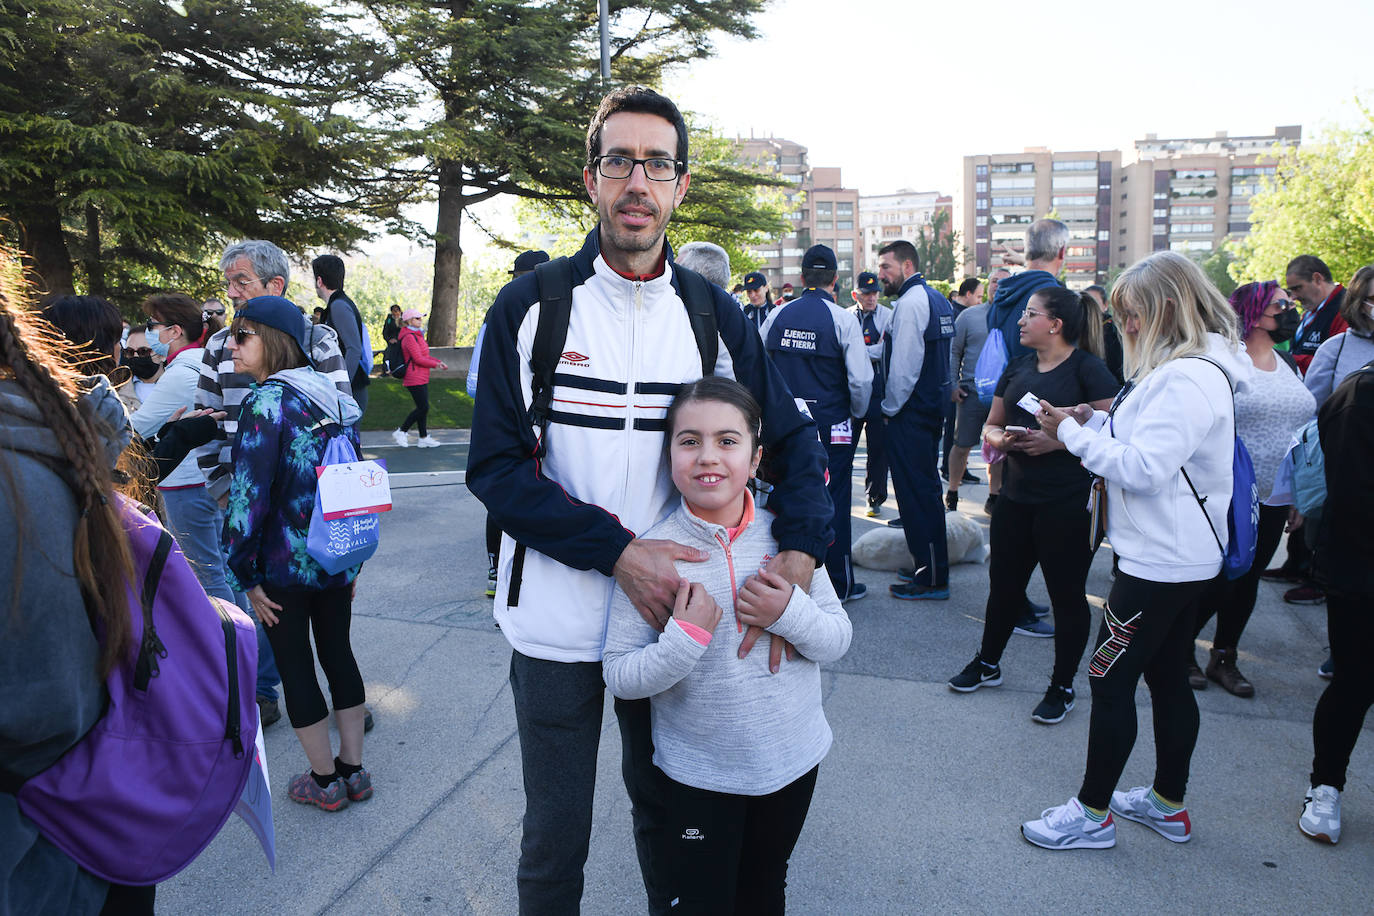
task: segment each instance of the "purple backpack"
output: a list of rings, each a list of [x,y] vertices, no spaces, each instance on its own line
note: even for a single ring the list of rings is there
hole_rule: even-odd
[[[254,624],[238,607],[207,596],[171,534],[133,502],[117,497],[131,548],[138,588],[126,587],[136,655],[126,659],[107,677],[108,706],[93,728],[51,766],[22,783],[5,785],[44,837],[93,874],[120,884],[147,885],[164,881],[187,866],[209,844],[235,808],[252,768],[258,712],[255,695],[257,644]]]

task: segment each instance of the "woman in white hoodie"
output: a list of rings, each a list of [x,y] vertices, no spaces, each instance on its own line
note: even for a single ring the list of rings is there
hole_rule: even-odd
[[[1107,535],[1119,562],[1119,571],[1105,607],[1097,647],[1088,667],[1093,699],[1086,770],[1079,795],[1021,826],[1025,839],[1049,849],[1106,848],[1115,845],[1114,814],[1140,822],[1174,842],[1187,842],[1192,830],[1183,799],[1200,718],[1186,670],[1192,656],[1194,611],[1209,581],[1220,572],[1226,540],[1235,435],[1233,392],[1243,388],[1252,366],[1240,347],[1236,314],[1191,259],[1166,250],[1139,261],[1121,276],[1110,294],[1114,312],[1123,323],[1127,382],[1109,413],[1085,405],[1064,409],[1044,403],[1037,418],[1046,434],[1056,437],[1106,484]],[[1119,793],[1115,790],[1136,738],[1135,688],[1143,674],[1151,693],[1157,756],[1154,784]]]

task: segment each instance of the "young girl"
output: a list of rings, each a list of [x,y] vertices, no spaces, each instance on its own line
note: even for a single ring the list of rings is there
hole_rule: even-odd
[[[653,631],[619,588],[614,593],[603,660],[605,682],[622,699],[652,698],[654,762],[668,777],[667,823],[653,844],[656,871],[669,879],[677,913],[782,913],[788,860],[806,817],[820,764],[833,739],[822,710],[819,663],[839,659],[848,648],[853,630],[828,578],[822,571],[812,577],[811,596],[762,568],[778,548],[771,532],[773,515],[755,507],[746,486],[761,460],[759,404],[741,384],[710,376],[685,386],[666,415],[672,480],[684,499],[674,512],[643,535],[696,547],[711,555],[704,563],[683,563],[674,614],[662,633]],[[737,657],[743,630],[752,624],[791,642],[802,656],[770,674],[764,653]]]

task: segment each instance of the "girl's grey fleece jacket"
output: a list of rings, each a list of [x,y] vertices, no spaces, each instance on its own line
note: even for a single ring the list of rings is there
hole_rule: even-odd
[[[796,586],[784,612],[768,631],[791,642],[803,657],[783,661],[777,674],[768,672],[768,643],[761,639],[743,661],[736,656],[743,634],[733,612],[736,589],[778,551],[771,530],[773,515],[762,509],[731,544],[726,528],[698,519],[682,504],[643,537],[666,539],[707,551],[711,558],[703,563],[678,562],[681,578],[703,584],[723,611],[709,644],[703,647],[672,620],[659,635],[641,617],[618,586],[612,597],[603,662],[604,681],[614,695],[623,699],[652,698],[654,763],[678,783],[716,792],[756,796],[773,793],[805,774],[826,757],[833,736],[822,709],[820,663],[837,660],[849,649],[853,627],[822,568],[813,575],[810,595]]]

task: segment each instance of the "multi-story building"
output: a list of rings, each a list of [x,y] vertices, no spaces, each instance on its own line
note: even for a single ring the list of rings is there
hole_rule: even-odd
[[[918,236],[929,231],[936,214],[940,212],[947,214],[944,231],[953,230],[952,216],[953,198],[935,191],[918,192],[908,188],[889,194],[859,196],[859,206],[862,241],[857,262],[859,270],[876,271],[877,252],[885,244],[899,240],[915,241]]]
[[[786,235],[759,245],[751,250],[765,261],[761,268],[775,292],[787,281],[801,288],[801,259],[806,249],[814,244],[826,244],[835,251],[838,265],[837,281],[841,292],[852,288],[856,271],[856,258],[861,249],[859,222],[859,195],[857,190],[844,188],[840,168],[810,166],[806,147],[789,140],[769,137],[737,140],[740,160],[763,167],[796,187],[785,189],[790,229]]]
[[[1004,264],[1008,251],[1024,255],[1024,232],[1030,223],[1051,213],[1068,225],[1071,234],[1065,265],[1065,281],[1074,289],[1104,280],[1110,267],[1113,191],[1120,179],[1121,159],[1118,151],[1053,152],[1043,147],[1031,147],[1021,153],[969,156],[964,159],[963,249],[966,272],[983,275]]]
[[[1168,249],[1204,255],[1249,232],[1249,198],[1257,191],[1264,176],[1273,174],[1275,165],[1262,161],[1275,147],[1300,143],[1301,127],[1288,125],[1263,136],[1229,137],[1224,131],[1211,138],[1161,139],[1151,133],[1134,145],[1133,158],[1124,163],[1120,151],[1053,152],[1040,146],[1026,149],[1023,153],[969,156],[964,159],[963,220],[965,270],[984,274],[1002,264],[1007,251],[1021,252],[1026,224],[1051,213],[1069,225],[1070,239],[1064,277],[1071,289],[1106,281],[1109,274],[1154,251]]]

